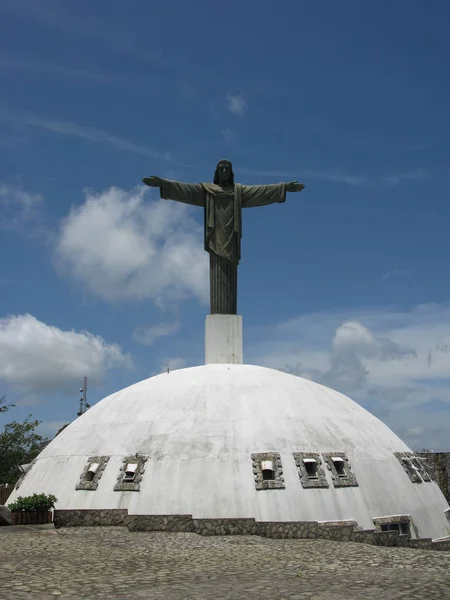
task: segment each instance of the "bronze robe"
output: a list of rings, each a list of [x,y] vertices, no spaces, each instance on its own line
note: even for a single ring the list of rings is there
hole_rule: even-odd
[[[241,213],[242,208],[262,206],[278,202],[285,202],[286,188],[284,183],[269,185],[258,185],[250,186],[239,184],[225,188],[215,184],[207,183],[190,184],[163,179],[160,188],[161,198],[204,207],[205,226],[204,231],[205,250],[210,253],[210,314],[237,314],[237,268],[241,255],[242,220]]]
[[[219,185],[208,183],[189,184],[170,180],[163,180],[160,190],[161,198],[173,200],[193,205],[205,207],[205,249],[237,265],[241,257],[240,249],[242,233],[242,227],[241,208],[262,206],[278,202],[284,202],[286,198],[285,183],[266,185],[256,185],[250,186],[238,184],[228,188],[223,188]]]

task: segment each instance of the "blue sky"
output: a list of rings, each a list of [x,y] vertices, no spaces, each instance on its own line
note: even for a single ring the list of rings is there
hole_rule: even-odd
[[[29,412],[43,421],[42,430],[49,435],[76,415],[81,377],[88,374],[90,402],[164,369],[203,363],[204,318],[208,310],[207,254],[202,251],[202,210],[159,200],[156,193],[140,185],[141,178],[152,174],[188,181],[210,181],[219,158],[232,159],[237,180],[246,183],[270,183],[297,178],[307,186],[302,194],[289,194],[285,204],[249,210],[244,215],[243,259],[239,269],[239,312],[244,317],[245,361],[290,370],[345,392],[381,418],[414,448],[448,449],[450,417],[450,281],[446,269],[450,250],[448,188],[450,143],[449,8],[446,2],[284,2],[281,10],[267,0],[258,3],[156,2],[0,0],[0,228],[2,236],[0,263],[0,393],[18,405],[7,417],[21,418]]]

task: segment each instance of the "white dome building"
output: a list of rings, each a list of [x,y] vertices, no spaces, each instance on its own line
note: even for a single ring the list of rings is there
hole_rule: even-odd
[[[258,522],[354,521],[360,529],[396,530],[417,537],[443,538],[450,535],[450,524],[446,515],[448,504],[436,483],[432,481],[423,462],[383,423],[346,396],[313,382],[272,369],[240,364],[209,364],[162,374],[135,384],[102,400],[70,425],[50,443],[34,462],[8,501],[37,492],[53,493],[58,499],[57,511],[104,511],[108,509],[126,509],[129,515],[191,515],[195,519],[254,519]]]
[[[450,548],[449,507],[437,484],[431,478],[424,463],[389,428],[349,398],[313,382],[275,370],[242,364],[242,318],[234,314],[237,300],[237,265],[228,260],[229,253],[239,260],[242,208],[285,201],[286,191],[301,191],[304,186],[295,182],[265,186],[234,186],[230,192],[230,163],[222,160],[215,171],[220,185],[179,183],[151,177],[143,180],[148,186],[160,185],[161,196],[205,207],[205,245],[210,253],[211,312],[206,321],[205,366],[180,370],[147,379],[105,398],[61,432],[32,463],[8,501],[35,493],[53,493],[58,499],[56,507],[57,525],[123,524],[132,529],[163,529],[218,533],[255,533],[285,537],[330,537],[348,534],[347,539],[377,543],[429,543],[411,538],[449,539],[438,543],[442,549]],[[232,218],[214,203],[216,198],[232,200]],[[215,255],[221,245],[222,256]]]

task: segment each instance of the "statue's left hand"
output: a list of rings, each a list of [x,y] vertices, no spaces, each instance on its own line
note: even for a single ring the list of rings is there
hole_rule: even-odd
[[[160,187],[162,184],[162,179],[156,176],[152,176],[142,179],[142,180],[145,185],[153,187]]]
[[[299,192],[303,190],[305,186],[297,181],[286,182],[286,191],[289,192]]]

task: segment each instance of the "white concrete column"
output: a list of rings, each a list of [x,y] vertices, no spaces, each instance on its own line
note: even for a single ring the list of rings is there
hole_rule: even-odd
[[[236,315],[226,315],[214,314],[206,316],[205,329],[205,364],[217,363],[234,364],[243,364],[243,347],[242,324],[242,316]]]

